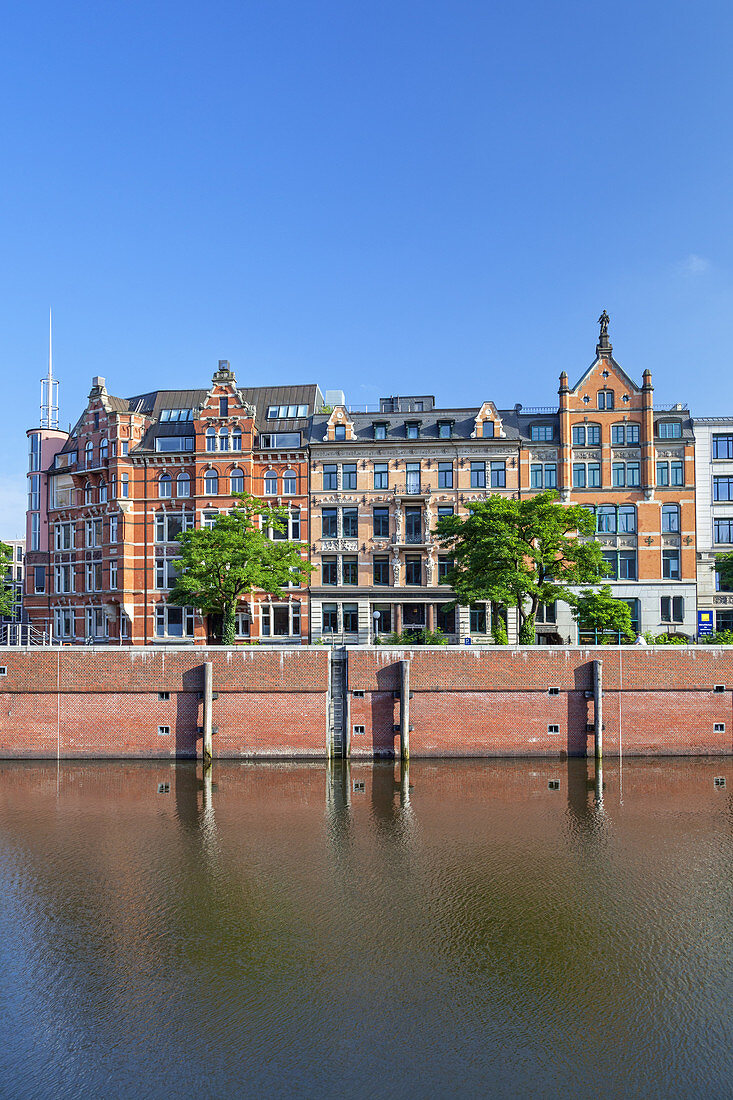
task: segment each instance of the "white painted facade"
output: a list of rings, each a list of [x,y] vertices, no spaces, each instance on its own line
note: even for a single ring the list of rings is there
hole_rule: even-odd
[[[714,477],[733,477],[733,446],[724,442],[723,437],[733,437],[733,417],[693,419],[696,444],[696,509],[697,531],[697,580],[698,612],[713,612],[714,630],[733,629],[733,593],[716,591],[715,555],[733,551],[733,542],[716,541],[716,520],[731,520],[730,526],[733,531],[733,500],[715,500]],[[731,458],[717,457],[724,453],[730,454]],[[719,524],[717,534],[721,533]]]

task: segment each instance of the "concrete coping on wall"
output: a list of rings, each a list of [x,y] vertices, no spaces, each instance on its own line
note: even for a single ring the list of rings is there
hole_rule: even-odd
[[[201,655],[209,653],[255,654],[259,652],[291,654],[321,652],[343,648],[350,652],[378,653],[388,655],[430,653],[462,653],[478,655],[484,652],[545,655],[563,653],[569,654],[588,653],[649,653],[712,652],[718,654],[733,651],[733,647],[701,644],[673,645],[624,646],[612,645],[590,646],[570,645],[556,646],[520,645],[496,645],[483,643],[476,645],[444,645],[428,646],[352,644],[337,646],[320,644],[235,646],[209,645],[203,646],[187,645],[154,645],[132,646],[101,645],[97,646],[79,645],[48,646],[24,645],[0,647],[0,653],[83,653],[96,655],[133,653],[137,654],[184,653],[191,655]]]

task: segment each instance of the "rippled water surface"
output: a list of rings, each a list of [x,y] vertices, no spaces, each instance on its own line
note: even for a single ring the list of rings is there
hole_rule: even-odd
[[[708,761],[642,761],[606,766],[602,794],[586,761],[416,762],[401,776],[399,766],[360,764],[330,772],[323,765],[216,765],[210,785],[190,763],[0,764],[0,1095],[10,1097],[321,1097],[342,1096],[733,1097],[731,805],[733,760]]]

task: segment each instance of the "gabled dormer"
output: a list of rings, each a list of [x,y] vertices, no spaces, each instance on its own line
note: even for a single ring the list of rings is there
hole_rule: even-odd
[[[474,429],[471,434],[471,438],[489,438],[502,437],[506,435],[501,418],[493,402],[485,401],[479,410],[475,418]]]
[[[326,427],[326,434],[323,441],[336,442],[354,441],[355,437],[354,425],[345,406],[339,404],[333,410],[329,417]]]
[[[605,309],[599,318],[600,332],[594,360],[572,389],[567,384],[567,377],[563,371],[560,390],[561,406],[566,401],[566,407],[575,412],[622,412],[626,409],[641,408],[642,388],[634,382],[613,357],[613,349],[608,334],[609,317]]]

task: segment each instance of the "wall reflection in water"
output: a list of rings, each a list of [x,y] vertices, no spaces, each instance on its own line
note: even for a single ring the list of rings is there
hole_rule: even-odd
[[[0,1047],[0,1072],[11,1096],[269,1095],[381,1096],[466,1094],[576,1096],[725,1095],[731,1070],[731,800],[733,773],[729,760],[649,760],[607,761],[600,776],[591,760],[549,760],[366,762],[331,765],[217,763],[208,779],[195,763],[0,764],[0,988],[4,1043]]]

